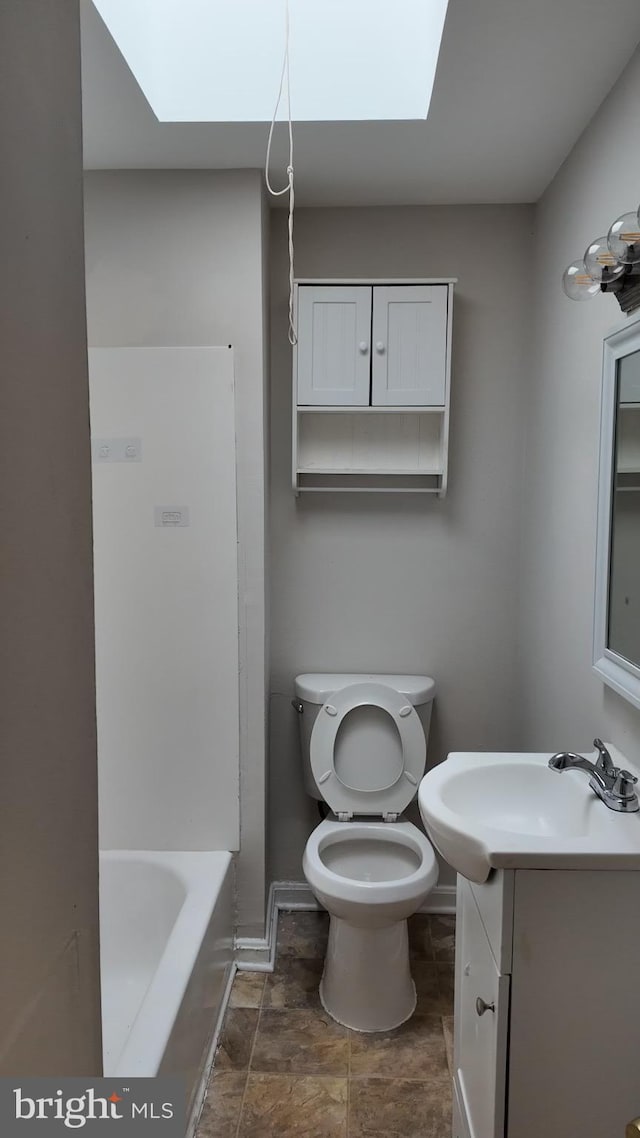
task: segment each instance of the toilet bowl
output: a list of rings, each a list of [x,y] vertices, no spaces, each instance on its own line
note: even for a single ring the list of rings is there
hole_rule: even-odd
[[[329,939],[319,997],[326,1011],[341,1024],[362,1031],[390,1030],[408,1019],[416,1008],[416,994],[409,967],[407,918],[419,908],[437,881],[438,869],[434,851],[425,835],[409,822],[341,822],[328,817],[314,830],[305,847],[302,870],[314,894],[331,914]]]
[[[297,677],[296,688],[306,784],[311,794],[326,801],[333,813],[319,824],[308,839],[303,858],[303,872],[315,896],[330,914],[329,940],[319,995],[326,1011],[341,1024],[362,1031],[390,1031],[410,1017],[416,1006],[416,995],[409,964],[407,918],[419,909],[438,879],[438,869],[434,851],[427,837],[400,813],[414,797],[426,762],[426,739],[435,684],[427,677],[316,674]]]

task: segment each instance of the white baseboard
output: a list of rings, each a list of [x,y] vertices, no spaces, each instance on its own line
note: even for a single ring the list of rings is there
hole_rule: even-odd
[[[264,938],[237,938],[235,943],[237,969],[242,970],[272,972],[274,967],[277,937],[278,914],[280,910],[319,910],[321,907],[305,882],[285,882],[272,882],[270,887],[267,905],[266,930]]]
[[[274,968],[277,936],[278,915],[281,910],[318,911],[322,909],[306,882],[290,882],[284,881],[271,883],[267,904],[266,932],[264,938],[236,938],[235,944],[237,969],[242,970],[272,972]],[[455,914],[456,904],[456,885],[435,886],[419,911],[427,913]]]
[[[271,883],[269,891],[266,910],[266,923],[265,938],[235,937],[235,957],[238,970],[263,971],[273,971],[274,965],[277,930],[277,911],[275,907],[275,883]]]
[[[306,882],[275,882],[274,886],[275,900],[279,910],[319,911],[323,909]]]
[[[429,895],[420,910],[421,913],[446,914],[451,914],[455,915],[456,909],[456,886],[452,884],[436,886]]]

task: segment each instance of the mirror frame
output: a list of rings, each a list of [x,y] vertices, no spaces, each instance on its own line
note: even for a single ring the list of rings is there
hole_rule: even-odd
[[[636,707],[640,709],[640,668],[607,646],[609,599],[611,531],[617,403],[617,364],[620,359],[640,349],[640,315],[606,336],[603,345],[602,394],[601,402],[595,586],[593,644],[593,668],[603,681]]]

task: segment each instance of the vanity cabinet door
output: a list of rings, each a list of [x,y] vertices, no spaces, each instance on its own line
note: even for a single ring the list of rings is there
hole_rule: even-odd
[[[297,403],[302,406],[326,405],[339,406],[345,405],[368,406],[370,401],[371,323],[371,286],[300,286],[298,294]]]
[[[374,287],[373,294],[372,376],[372,404],[388,406],[443,406],[446,398],[447,308],[447,285],[396,285]]]
[[[504,1138],[506,1060],[510,977],[499,973],[471,890],[464,878],[458,877],[455,1030],[454,1060],[456,1091],[463,1122],[462,1133],[466,1138]],[[485,1010],[483,1005],[494,1005]]]

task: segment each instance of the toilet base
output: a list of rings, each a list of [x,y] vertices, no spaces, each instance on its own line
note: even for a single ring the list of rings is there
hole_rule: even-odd
[[[382,928],[357,927],[331,914],[327,953],[319,992],[322,1005],[330,1016],[345,1027],[364,1032],[389,1031],[399,1026],[411,1017],[416,1007],[416,991],[410,972],[407,920],[402,920]]]

